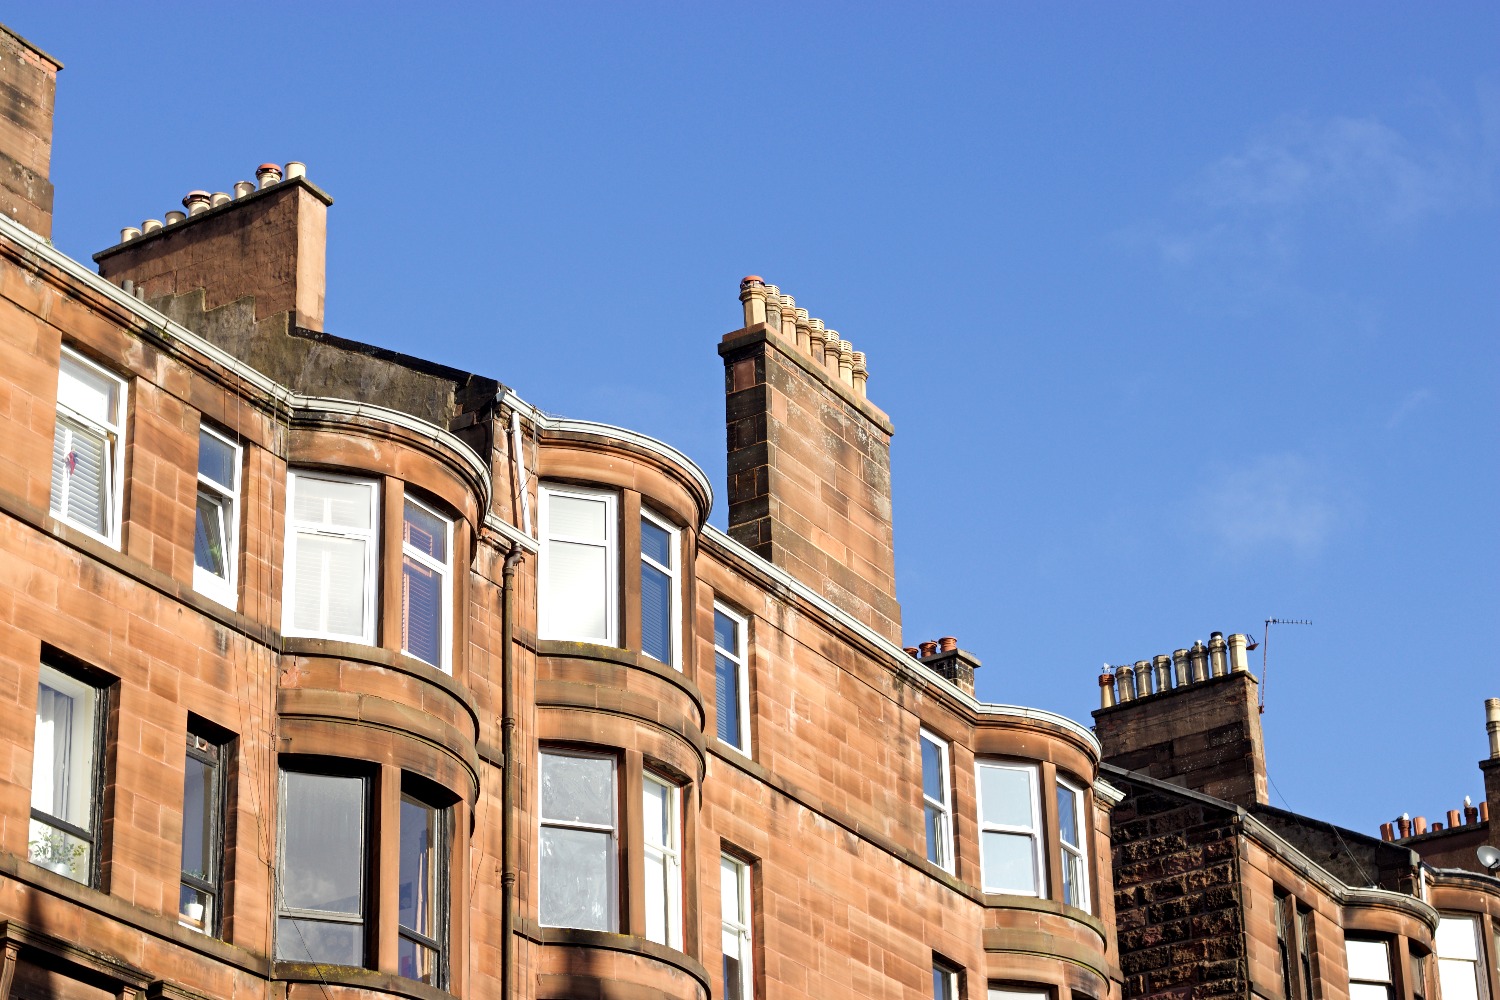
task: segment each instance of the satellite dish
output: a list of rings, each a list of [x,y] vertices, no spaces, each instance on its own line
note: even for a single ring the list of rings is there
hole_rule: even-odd
[[[1477,850],[1478,859],[1485,868],[1493,872],[1500,868],[1500,849],[1488,845],[1480,846]]]

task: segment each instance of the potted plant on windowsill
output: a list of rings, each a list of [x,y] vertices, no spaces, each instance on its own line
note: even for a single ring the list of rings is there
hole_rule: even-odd
[[[36,839],[30,840],[28,846],[28,857],[34,864],[76,881],[83,881],[77,872],[77,868],[87,851],[87,846],[82,844],[69,844],[62,832],[55,830],[47,830]]]

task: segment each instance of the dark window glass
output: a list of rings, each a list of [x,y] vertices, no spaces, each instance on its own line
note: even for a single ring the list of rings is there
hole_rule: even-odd
[[[183,820],[179,921],[187,926],[210,934],[217,934],[220,927],[225,804],[224,771],[225,748],[202,736],[189,731],[184,773]]]

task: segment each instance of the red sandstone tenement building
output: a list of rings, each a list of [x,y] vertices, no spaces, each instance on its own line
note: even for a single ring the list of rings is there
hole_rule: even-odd
[[[90,268],[51,247],[50,143],[55,61],[3,29],[0,36],[0,342],[0,685],[0,996],[230,998],[901,998],[1063,1000],[1267,995],[1295,1000],[1469,1000],[1450,968],[1465,961],[1478,996],[1495,1000],[1496,879],[1424,867],[1406,847],[1359,843],[1378,886],[1361,885],[1268,810],[1241,636],[1206,651],[1196,672],[1099,713],[1099,734],[1053,713],[976,701],[973,657],[950,638],[903,650],[892,544],[888,418],[869,399],[863,354],[773,286],[749,277],[739,286],[742,327],[724,336],[729,532],[707,525],[713,490],[698,467],[669,445],[619,427],[546,417],[500,381],[347,340],[323,330],[326,194],[296,164],[268,165],[227,192],[192,191],[180,211],[126,229]],[[1478,957],[1445,956],[1439,908],[1471,921]],[[1274,945],[1310,971],[1276,978]],[[1382,947],[1389,981],[1364,976]]]

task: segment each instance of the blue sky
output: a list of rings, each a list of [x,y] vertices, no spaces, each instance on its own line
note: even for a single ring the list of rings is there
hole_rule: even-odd
[[[1500,215],[1500,8],[1493,4],[772,5],[270,6],[51,4],[11,9],[6,23],[62,60],[54,166],[58,246],[82,260],[194,189],[225,190],[263,161],[301,160],[330,195],[328,330],[497,377],[546,411],[622,424],[677,444],[723,484],[722,334],[738,325],[738,278],[761,273],[869,355],[871,398],[892,415],[898,573],[909,642],[953,633],[982,659],[980,696],[1089,718],[1100,663],[1142,659],[1220,630],[1259,633],[1267,616],[1314,620],[1272,632],[1264,721],[1275,803],[1369,831],[1403,810],[1435,817],[1482,792],[1483,698],[1500,695],[1496,658]]]

